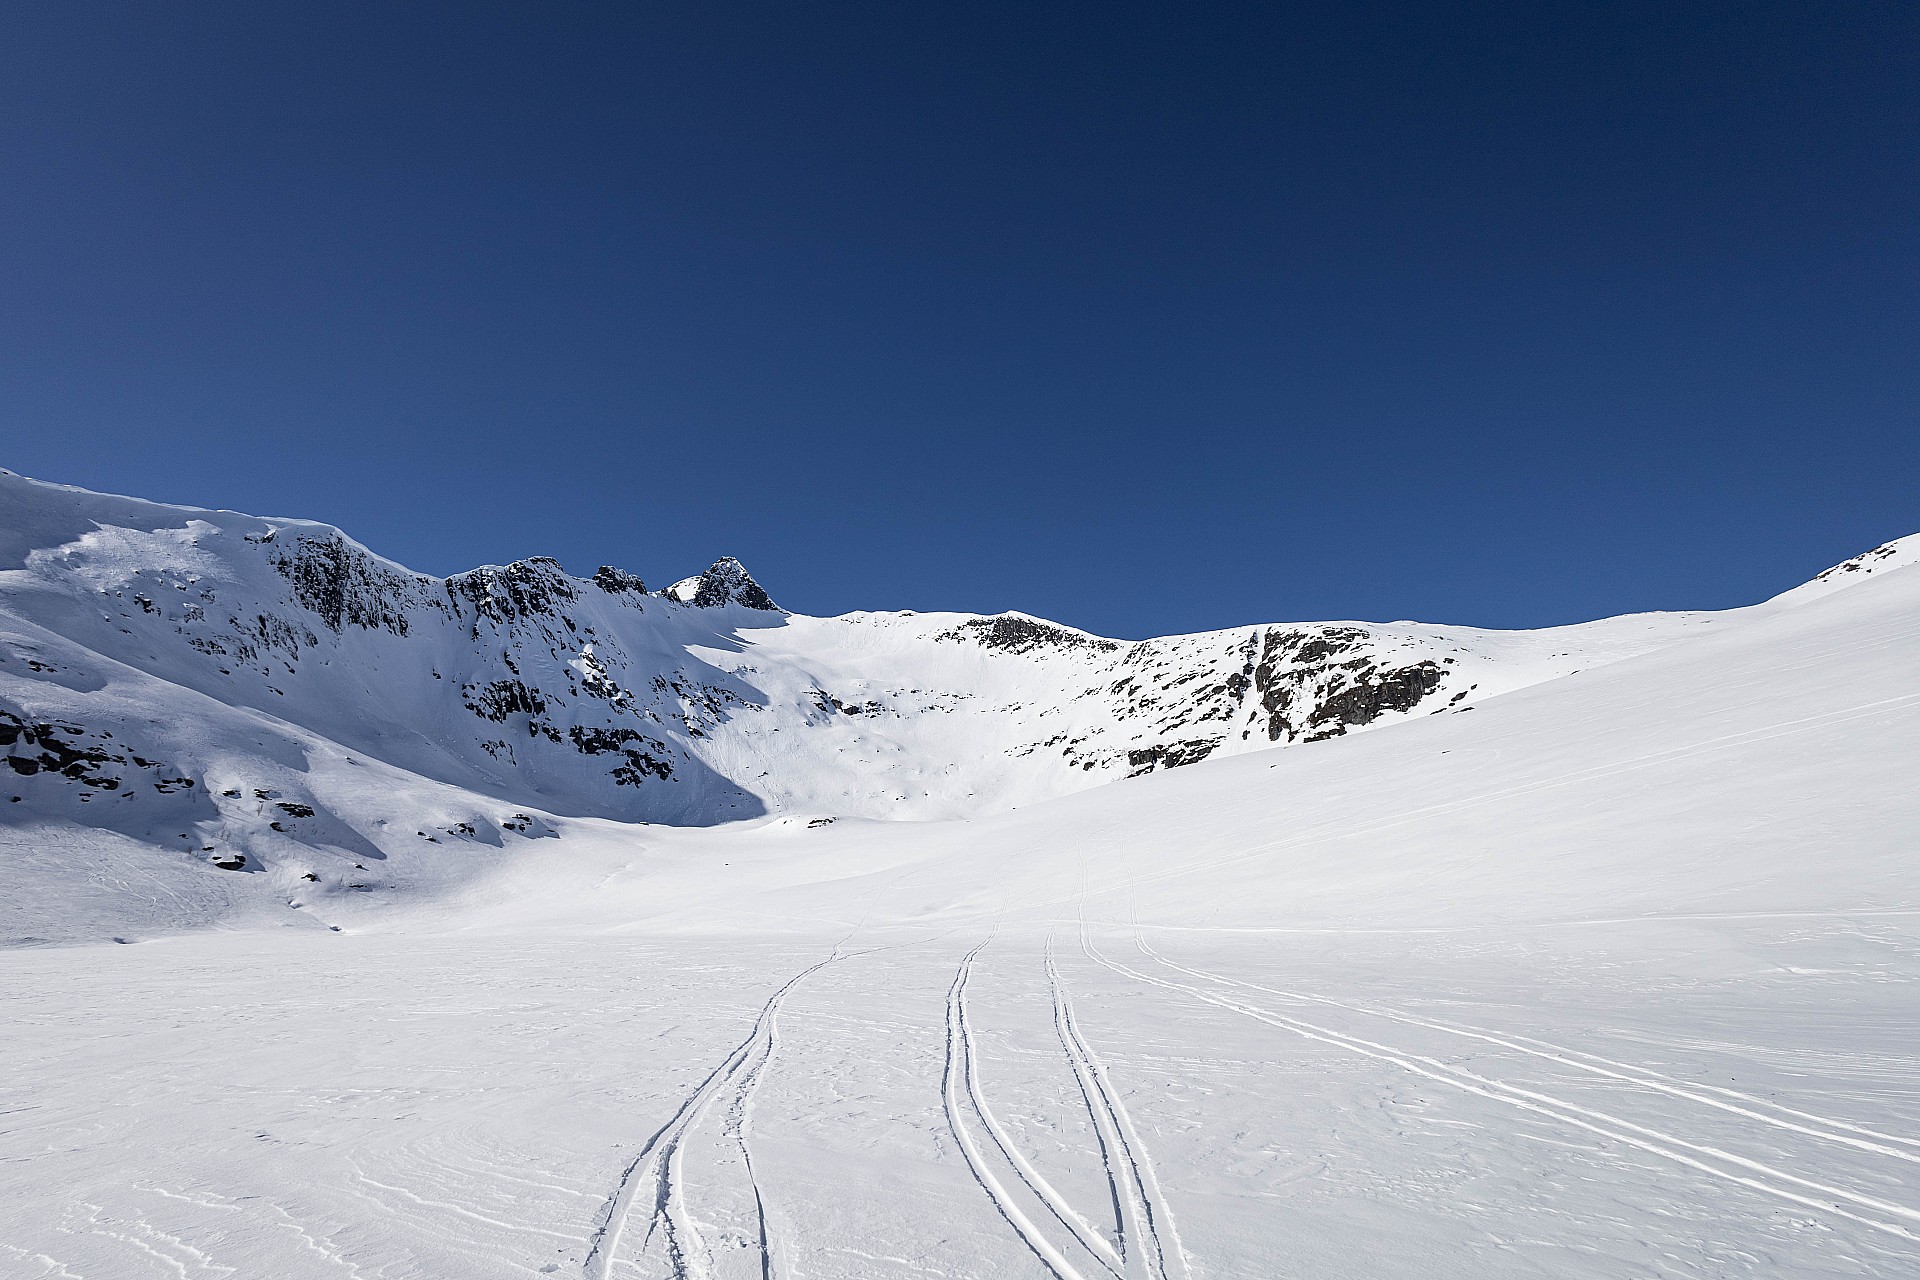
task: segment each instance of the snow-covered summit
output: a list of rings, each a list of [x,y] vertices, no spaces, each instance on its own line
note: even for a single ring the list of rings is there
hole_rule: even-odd
[[[1914,534],[1882,544],[1822,571],[1812,579],[1773,598],[1769,603],[1789,603],[1806,601],[1866,580],[1877,574],[1883,574],[1920,563],[1920,534]]]

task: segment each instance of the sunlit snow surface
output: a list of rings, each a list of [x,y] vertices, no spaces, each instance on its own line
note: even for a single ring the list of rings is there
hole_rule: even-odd
[[[497,847],[438,842],[370,864],[386,889],[270,898],[247,875],[161,873],[135,837],[53,822],[3,827],[8,935],[75,939],[126,920],[136,942],[12,947],[0,961],[0,1275],[30,1277],[1061,1277],[1916,1276],[1920,1260],[1920,570],[1882,558],[1879,569],[1808,587],[1654,651],[1363,735],[1215,760],[969,820],[907,823],[798,814],[695,830],[558,817]],[[309,759],[310,784],[337,810],[382,817],[482,800],[341,753]]]

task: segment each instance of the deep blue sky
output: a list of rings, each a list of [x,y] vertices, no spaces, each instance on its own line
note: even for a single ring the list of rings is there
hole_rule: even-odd
[[[1273,619],[1360,617],[1537,626],[1626,610],[1749,603],[1883,539],[1920,531],[1920,6],[1901,4],[762,5],[180,4],[13,5],[0,51],[0,465],[50,479],[182,502],[333,520],[381,552],[434,573],[543,553],[582,573],[610,561],[660,584],[734,553],[790,608],[1022,609],[1128,637]]]

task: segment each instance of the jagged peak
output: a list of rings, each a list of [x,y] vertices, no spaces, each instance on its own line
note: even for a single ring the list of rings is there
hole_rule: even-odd
[[[644,581],[638,576],[614,566],[602,565],[594,573],[591,580],[604,591],[610,594],[622,595],[626,594],[645,595],[646,589]]]
[[[761,611],[784,612],[759,585],[737,559],[728,556],[719,558],[704,572],[682,580],[667,588],[665,594],[673,600],[696,607],[715,607],[734,604]]]
[[[449,598],[465,602],[481,615],[502,622],[544,614],[552,614],[578,598],[578,583],[551,557],[528,557],[503,566],[483,566],[452,576],[444,581]]]

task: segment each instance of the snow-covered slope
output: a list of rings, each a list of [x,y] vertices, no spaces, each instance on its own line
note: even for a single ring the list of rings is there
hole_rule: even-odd
[[[543,558],[436,579],[384,560],[327,525],[167,506],[0,475],[0,828],[33,831],[34,858],[103,859],[152,884],[117,913],[127,929],[206,919],[324,893],[402,895],[410,885],[469,872],[567,817],[705,825],[791,814],[800,820],[974,818],[1167,768],[1343,735],[1474,706],[1487,698],[1725,631],[1913,562],[1920,538],[1878,548],[1761,607],[1721,614],[1651,614],[1532,632],[1352,622],[1256,626],[1137,642],[1110,640],[1024,615],[861,613],[821,619],[786,612],[730,557],[658,594],[614,567],[577,579]],[[20,900],[65,891],[58,875],[22,886]],[[252,888],[208,871],[267,872]]]
[[[919,820],[980,815],[1203,759],[1323,739],[1468,705],[1496,694],[1634,655],[1722,625],[1714,614],[1643,615],[1545,631],[1500,633],[1402,623],[1269,625],[1135,642],[1105,639],[1024,615],[865,613],[818,619],[786,612],[730,557],[658,594],[611,566],[580,579],[542,558],[435,579],[382,559],[330,526],[154,504],[0,475],[0,736],[6,760],[0,822],[78,823],[203,861],[312,873],[313,856],[353,865],[428,840],[501,841],[533,829],[543,814],[702,825],[782,814]],[[405,801],[390,812],[331,794],[333,767]]]
[[[272,556],[323,531],[83,497],[93,515],[18,520],[0,694],[22,710],[7,749],[20,802],[0,811],[0,938],[141,943],[0,949],[0,1276],[45,1277],[1014,1277],[1018,1280],[1730,1276],[1911,1277],[1920,1262],[1920,564],[1920,538],[1889,544],[1757,607],[1506,636],[1404,625],[1365,628],[1345,653],[1327,627],[1264,628],[1119,646],[1028,620],[886,615],[814,620],[746,606],[731,569],[712,609],[520,570],[487,571],[489,614],[462,588],[357,558],[418,594],[402,631],[290,596]],[[610,753],[566,752],[570,726],[645,719],[585,690],[588,641],[618,692],[687,672],[686,693],[645,702],[674,768],[613,796],[700,787],[759,816],[701,826],[639,825],[596,801]],[[1300,742],[1340,722],[1338,697],[1424,661],[1444,683],[1375,731]],[[1125,752],[1196,738],[1215,744],[1204,761],[1123,782],[1141,763],[1117,753],[1089,770],[1061,749]],[[475,726],[455,688],[516,679],[548,705]],[[240,662],[234,640],[270,603],[301,644]],[[540,773],[525,783],[471,738],[510,731],[535,744]],[[565,612],[531,608],[537,578],[574,592]],[[694,684],[740,696],[695,716]],[[572,812],[519,799],[565,785]],[[1268,635],[1304,637],[1266,671]]]

